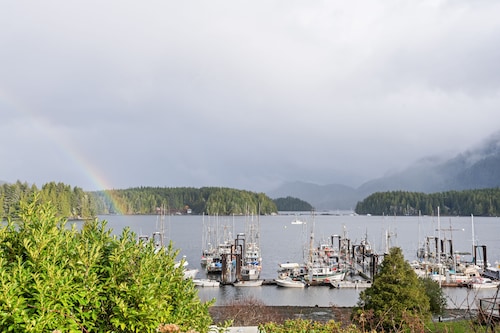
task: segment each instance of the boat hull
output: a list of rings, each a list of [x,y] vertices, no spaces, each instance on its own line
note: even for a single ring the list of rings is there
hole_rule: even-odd
[[[247,280],[245,281],[238,281],[233,283],[234,286],[237,287],[255,287],[262,286],[263,282],[263,280]]]
[[[302,282],[304,281],[299,281],[288,279],[276,279],[275,281],[277,285],[277,286],[289,288],[302,288],[306,287],[306,283]]]

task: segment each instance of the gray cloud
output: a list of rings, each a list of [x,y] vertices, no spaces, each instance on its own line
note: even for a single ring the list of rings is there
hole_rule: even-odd
[[[459,153],[500,129],[496,119],[500,102],[500,21],[500,5],[495,1],[377,1],[312,3],[301,1],[236,2],[222,1],[162,2],[107,1],[67,2],[54,0],[37,3],[18,1],[5,4],[0,12],[0,125],[1,153],[0,180],[37,182],[60,181],[92,190],[104,185],[116,188],[145,185],[170,186],[226,186],[264,191],[284,181],[305,180],[322,184],[335,182],[354,185],[407,165],[426,155]]]

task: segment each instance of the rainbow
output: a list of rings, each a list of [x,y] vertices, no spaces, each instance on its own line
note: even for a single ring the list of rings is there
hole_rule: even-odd
[[[11,94],[8,94],[6,90],[0,87],[0,105],[7,110],[12,110],[23,115],[32,124],[34,128],[52,141],[55,147],[61,151],[63,155],[66,155],[81,172],[91,183],[99,191],[103,191],[105,197],[112,205],[117,214],[123,214],[126,210],[126,206],[117,193],[117,191],[112,189],[105,176],[97,166],[90,161],[70,138],[64,135],[64,131],[58,130],[53,130],[54,126],[49,123],[42,115],[38,115]]]

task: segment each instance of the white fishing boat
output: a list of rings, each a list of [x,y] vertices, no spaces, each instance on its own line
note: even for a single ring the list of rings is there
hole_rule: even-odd
[[[285,279],[289,278],[295,280],[299,280],[304,279],[304,278],[307,274],[307,268],[303,265],[298,264],[300,263],[281,263],[283,264],[279,264],[278,275],[278,279],[284,280]]]
[[[193,279],[193,284],[194,282],[195,286],[202,287],[218,287],[220,286],[220,282],[215,280],[207,279]]]
[[[347,271],[343,269],[340,269],[336,266],[331,264],[325,263],[319,264],[314,264],[308,268],[308,276],[307,276],[310,281],[320,282],[339,281],[344,280]]]
[[[228,221],[220,221],[218,215],[212,222],[209,218],[207,223],[203,219],[202,246],[203,246],[202,255],[200,263],[205,269],[208,274],[222,274],[223,264],[223,256],[227,260],[231,252],[233,237],[232,232],[234,228]],[[233,263],[228,263],[227,268],[232,269]]]
[[[307,284],[305,281],[301,280],[294,280],[288,277],[281,279],[276,279],[275,281],[277,285],[277,286],[281,287],[292,288],[303,288],[307,286]]]
[[[307,272],[307,276],[305,277],[308,281],[315,282],[327,282],[332,280],[337,281],[343,280],[345,278],[347,270],[344,266],[340,259],[340,250],[333,248],[333,245],[322,243],[316,248],[313,247],[314,238],[314,234],[311,232],[310,241],[310,246],[307,263],[306,262]]]
[[[245,234],[238,235],[244,237],[244,249],[241,261],[241,270],[240,272],[242,281],[251,281],[259,279],[262,268],[262,259],[260,245],[260,228],[258,215],[255,223],[253,215],[247,218],[245,229]]]

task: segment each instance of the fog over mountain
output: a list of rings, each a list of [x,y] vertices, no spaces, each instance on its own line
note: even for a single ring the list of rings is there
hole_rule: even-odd
[[[474,148],[463,152],[451,158],[447,158],[440,156],[431,156],[418,160],[410,167],[402,171],[392,173],[380,178],[371,180],[356,188],[338,184],[322,185],[303,182],[289,182],[267,193],[272,198],[291,196],[299,198],[308,202],[317,210],[354,209],[356,203],[374,192],[400,190],[430,193],[453,190],[492,188],[500,186],[500,132],[498,132]]]

